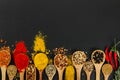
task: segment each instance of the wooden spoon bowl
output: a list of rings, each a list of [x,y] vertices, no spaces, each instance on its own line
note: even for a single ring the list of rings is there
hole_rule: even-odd
[[[57,54],[54,58],[54,64],[57,69],[59,77],[59,80],[62,80],[63,76],[63,73],[65,69],[68,64],[68,59],[66,55],[62,54]]]
[[[17,72],[17,69],[15,65],[9,65],[7,68],[7,72],[9,79],[9,80],[13,80]]]
[[[39,80],[42,80],[42,73],[46,66],[47,66],[48,62],[48,58],[46,54],[43,53],[39,53],[35,55],[34,59],[34,63],[36,67],[39,71]]]
[[[108,80],[108,78],[112,72],[112,70],[113,70],[111,65],[109,64],[104,64],[102,67],[102,71],[104,76],[104,80]]]
[[[2,80],[6,80],[6,69],[9,64],[11,60],[10,50],[9,47],[8,48],[9,50],[3,50],[5,49],[0,50],[0,64],[2,75]]]
[[[77,75],[77,80],[81,80],[80,76],[81,74],[81,70],[85,62],[87,57],[86,56],[84,52],[82,51],[77,51],[73,53],[72,58],[72,62],[76,69]]]
[[[97,50],[93,51],[93,52],[91,56],[91,59],[95,67],[96,73],[96,80],[100,80],[100,74],[101,68],[103,64],[105,61],[105,55],[104,51],[100,50]]]
[[[52,80],[56,72],[56,69],[54,65],[50,64],[46,67],[45,71],[47,75],[49,80]]]
[[[15,63],[16,66],[20,74],[20,80],[24,80],[24,76],[25,70],[27,67],[29,63],[29,58],[26,54],[20,53],[18,54],[14,57]]]
[[[93,70],[94,70],[94,66],[92,62],[91,61],[87,61],[87,63],[86,61],[83,67],[84,72],[85,71],[87,78],[87,80],[90,80],[90,76]]]
[[[26,69],[26,80],[36,80],[36,68],[34,64],[29,64],[27,68]]]

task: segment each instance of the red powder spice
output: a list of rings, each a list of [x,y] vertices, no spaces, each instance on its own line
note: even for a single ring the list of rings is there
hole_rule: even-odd
[[[18,54],[14,57],[15,63],[16,66],[19,72],[20,72],[28,66],[29,62],[29,57],[25,54],[19,53],[21,54]]]
[[[16,43],[16,48],[14,49],[13,56],[14,56],[20,53],[25,53],[26,54],[27,53],[27,49],[25,44],[24,41],[20,41]]]
[[[25,45],[24,41],[19,41],[16,45],[16,50],[21,52],[26,53],[27,51],[27,49]]]

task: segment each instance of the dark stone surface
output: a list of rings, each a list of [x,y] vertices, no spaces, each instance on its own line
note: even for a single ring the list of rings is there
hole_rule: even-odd
[[[32,50],[31,48],[33,44],[33,40],[35,35],[38,31],[42,31],[43,33],[47,35],[46,41],[47,47],[48,49],[52,49],[56,47],[60,47],[63,46],[69,49],[78,49],[86,51],[89,57],[93,49],[100,49],[104,50],[105,46],[113,44],[113,39],[115,38],[120,41],[120,10],[120,0],[91,0],[58,0],[60,1],[54,0],[4,0],[0,0],[0,38],[3,38],[7,40],[10,46],[14,45],[15,41],[24,40],[31,54]],[[94,72],[91,77],[94,80],[95,76]],[[112,78],[114,74],[112,74],[109,80],[112,80]],[[58,80],[56,75],[53,80]],[[85,80],[85,77],[82,77],[82,80]],[[13,64],[13,61],[10,63]],[[47,78],[43,77],[44,78],[46,79]]]

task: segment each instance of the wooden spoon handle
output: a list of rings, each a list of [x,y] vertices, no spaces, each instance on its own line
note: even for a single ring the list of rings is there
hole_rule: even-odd
[[[24,74],[25,70],[24,69],[21,73],[20,71],[20,80],[24,80]]]
[[[8,76],[9,80],[13,80],[14,78],[14,76]]]
[[[96,69],[96,80],[100,80],[100,69]]]
[[[52,80],[54,78],[52,77],[48,77],[49,80]]]
[[[81,68],[77,68],[76,70],[77,74],[77,80],[81,80]]]
[[[8,80],[12,80],[14,79],[10,79]]]
[[[13,77],[9,77],[9,80],[13,80],[15,78]]]
[[[104,76],[104,80],[108,80],[108,76]]]
[[[63,78],[63,71],[65,70],[60,70],[58,71],[59,79],[60,80],[64,79]]]
[[[4,66],[1,67],[2,75],[2,80],[6,80],[6,67]]]
[[[90,72],[86,72],[87,78],[87,80],[90,80],[90,77],[91,73]]]
[[[40,70],[39,71],[39,80],[42,80],[42,72],[44,71]]]
[[[49,80],[52,80],[52,78],[49,78]]]

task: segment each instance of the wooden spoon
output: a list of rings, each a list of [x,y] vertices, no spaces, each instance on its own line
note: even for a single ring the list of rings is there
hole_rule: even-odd
[[[20,76],[20,80],[24,80],[24,76],[25,70],[29,63],[29,58],[26,54],[20,53],[18,54],[14,57],[15,63],[16,66],[19,72]]]
[[[68,59],[66,55],[62,54],[57,54],[54,58],[54,64],[57,69],[59,77],[59,80],[63,80],[63,73],[65,69],[68,64]]]
[[[24,77],[25,69],[22,69],[20,73],[19,71],[20,76],[20,80],[24,80]]]
[[[49,64],[46,68],[45,71],[47,75],[49,80],[52,80],[56,72],[56,69],[54,65],[53,64]]]
[[[101,68],[103,64],[105,61],[105,55],[104,51],[100,50],[97,50],[93,51],[93,52],[91,56],[91,59],[95,67],[96,73],[96,80],[100,80],[100,74]]]
[[[36,68],[34,64],[33,65],[31,60],[30,63],[26,69],[26,80],[36,80]]]
[[[43,71],[47,65],[48,63],[48,59],[46,54],[42,53],[39,53],[35,55],[34,59],[34,63],[37,68],[39,71],[39,80],[42,80],[42,75]]]
[[[77,51],[73,53],[72,58],[72,62],[75,67],[77,74],[77,80],[81,80],[81,76],[80,78],[81,74],[81,70],[86,60],[86,56],[84,52],[82,51]]]
[[[102,67],[102,71],[104,76],[104,80],[108,80],[108,78],[112,72],[112,70],[113,70],[111,65],[109,64],[104,64]]]
[[[86,61],[83,67],[83,71],[84,70],[87,76],[87,80],[90,80],[90,76],[94,68],[94,66],[92,62],[91,61],[87,61],[87,63]]]
[[[9,78],[9,80],[13,80],[17,72],[17,69],[15,65],[9,65],[7,69],[7,73]]]
[[[6,80],[6,69],[9,64],[11,59],[10,50],[0,50],[0,64],[2,75],[2,80]],[[9,48],[9,47],[8,46],[8,48]]]

